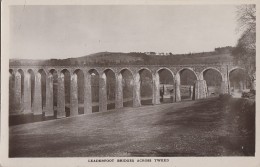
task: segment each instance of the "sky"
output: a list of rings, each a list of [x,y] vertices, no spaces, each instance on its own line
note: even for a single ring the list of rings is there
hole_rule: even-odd
[[[174,54],[201,52],[212,51],[217,47],[230,46],[235,46],[240,35],[236,31],[236,5],[170,5],[160,6],[156,5],[122,6],[108,6],[110,5],[93,6],[28,6],[11,6],[10,11],[10,58],[31,59],[46,59],[55,58],[59,59],[84,56],[93,53],[106,51],[111,52],[170,52]]]

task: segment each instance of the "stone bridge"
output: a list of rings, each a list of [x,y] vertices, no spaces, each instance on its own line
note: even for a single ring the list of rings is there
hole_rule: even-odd
[[[155,105],[160,103],[160,89],[159,72],[162,70],[166,70],[170,72],[172,76],[174,89],[173,94],[173,102],[177,102],[181,100],[180,87],[180,75],[183,70],[190,70],[195,74],[196,78],[194,85],[194,100],[199,99],[207,98],[207,87],[206,82],[204,79],[204,73],[208,70],[214,70],[220,73],[222,79],[221,86],[221,93],[229,93],[229,76],[230,72],[241,67],[239,67],[229,63],[225,64],[205,64],[183,65],[136,65],[86,66],[10,66],[9,73],[9,87],[10,105],[13,109],[10,114],[23,114],[32,113],[35,115],[40,115],[44,113],[45,116],[54,116],[53,91],[54,84],[53,79],[53,74],[56,73],[58,77],[57,92],[57,109],[56,117],[60,118],[66,116],[65,111],[65,87],[64,76],[67,71],[70,75],[70,115],[78,115],[78,97],[77,74],[80,70],[84,75],[84,90],[79,90],[84,92],[84,114],[92,113],[91,75],[94,70],[99,76],[99,112],[107,111],[107,89],[106,85],[107,77],[107,71],[111,70],[115,75],[116,80],[115,89],[115,108],[119,108],[123,107],[122,71],[128,71],[131,73],[133,80],[133,107],[137,107],[141,106],[140,89],[140,72],[143,70],[147,70],[151,73],[153,89],[152,103]],[[42,103],[42,94],[45,90],[46,100],[44,106]],[[42,78],[46,84],[46,88],[42,90]],[[34,76],[34,84],[30,83],[32,82],[31,77]],[[43,74],[47,77],[42,77]]]

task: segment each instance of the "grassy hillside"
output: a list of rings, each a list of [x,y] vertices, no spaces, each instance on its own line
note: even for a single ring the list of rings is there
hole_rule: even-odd
[[[209,52],[196,53],[184,54],[175,54],[159,55],[152,52],[147,53],[133,52],[128,53],[112,52],[102,52],[76,58],[61,59],[39,60],[14,59],[10,59],[10,65],[119,65],[119,64],[123,65],[132,64],[130,65],[137,64],[135,65],[142,64],[146,64],[150,65],[159,64],[166,64],[179,65],[186,64],[217,63],[223,63],[232,61],[231,53],[233,48],[231,47],[225,47],[221,48],[216,48],[215,51]]]

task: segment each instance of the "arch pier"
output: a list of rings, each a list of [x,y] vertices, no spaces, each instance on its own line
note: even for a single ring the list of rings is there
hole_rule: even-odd
[[[160,104],[160,99],[162,95],[160,94],[163,84],[168,85],[171,90],[170,92],[171,102],[178,102],[182,100],[181,84],[181,79],[182,71],[187,70],[193,73],[195,77],[194,81],[190,82],[190,99],[194,100],[206,98],[208,97],[207,83],[204,77],[204,73],[209,70],[215,70],[221,75],[220,94],[229,93],[229,73],[235,69],[240,68],[229,64],[198,64],[194,65],[184,65],[180,66],[164,65],[148,65],[104,66],[93,67],[87,66],[26,66],[10,66],[9,73],[9,105],[10,115],[15,114],[25,114],[32,113],[36,115],[54,116],[58,118],[66,117],[81,114],[89,114],[93,112],[92,107],[95,99],[98,100],[99,112],[104,112],[108,110],[109,96],[115,104],[116,109],[124,107],[124,97],[132,100],[132,107],[141,107],[141,94],[142,84],[147,84],[151,83],[151,99],[153,105]],[[161,83],[160,76],[161,71],[167,71],[171,75],[169,81]],[[146,82],[147,78],[141,78],[141,71],[145,70],[151,77],[151,81]],[[115,79],[114,86],[108,88],[108,80],[112,74]],[[91,81],[93,76],[98,76],[98,82]],[[127,91],[123,90],[128,87]],[[95,92],[94,88],[98,89]],[[112,92],[113,94],[108,94]]]

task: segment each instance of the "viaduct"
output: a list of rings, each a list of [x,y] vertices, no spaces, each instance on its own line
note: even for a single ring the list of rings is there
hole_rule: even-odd
[[[91,78],[92,72],[95,71],[99,77],[99,112],[103,112],[107,111],[107,75],[107,71],[111,70],[115,75],[116,80],[115,91],[115,108],[119,108],[123,107],[122,71],[127,71],[131,73],[133,80],[133,107],[137,107],[141,106],[140,89],[140,72],[143,70],[147,70],[151,73],[153,89],[152,103],[155,105],[160,103],[160,89],[159,72],[162,70],[166,70],[170,72],[172,76],[174,89],[173,94],[173,102],[177,102],[181,100],[180,87],[180,75],[183,70],[190,70],[195,74],[196,78],[194,85],[194,100],[199,99],[207,98],[207,87],[206,82],[204,79],[204,73],[208,70],[215,70],[220,74],[222,79],[221,86],[221,93],[229,93],[229,73],[241,67],[239,67],[229,63],[224,64],[204,64],[182,65],[132,65],[88,66],[9,66],[9,86],[14,89],[9,89],[9,96],[11,97],[9,105],[13,107],[13,111],[9,114],[21,114],[34,113],[32,114],[37,115],[54,116],[53,87],[54,87],[53,74],[56,73],[58,77],[57,92],[57,109],[56,117],[61,118],[66,116],[65,111],[65,84],[64,80],[65,72],[70,73],[70,116],[78,115],[78,88],[77,83],[78,81],[77,72],[80,71],[84,74],[84,90],[79,90],[84,92],[84,114],[92,113]],[[45,78],[46,87],[45,89],[46,101],[44,105],[42,103],[42,97],[41,80]],[[34,84],[31,83],[31,77],[34,76]],[[43,73],[46,77],[42,77]],[[31,90],[33,86],[34,91]]]

